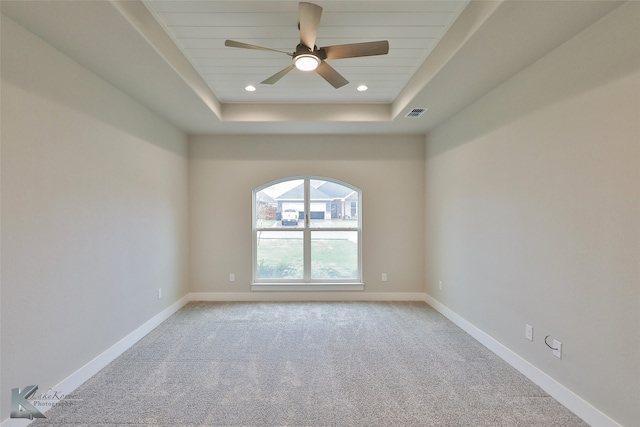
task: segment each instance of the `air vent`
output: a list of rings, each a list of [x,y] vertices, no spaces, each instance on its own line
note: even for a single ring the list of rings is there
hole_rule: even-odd
[[[410,118],[415,118],[419,117],[425,113],[428,109],[429,108],[412,108],[405,116],[405,117]]]

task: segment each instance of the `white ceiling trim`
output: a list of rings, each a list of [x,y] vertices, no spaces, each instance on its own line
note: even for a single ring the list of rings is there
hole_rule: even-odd
[[[391,122],[408,107],[411,101],[427,84],[496,9],[503,1],[473,2],[463,10],[460,16],[453,24],[427,59],[418,69],[396,100],[386,103],[342,104],[320,103],[222,103],[195,69],[142,1],[120,0],[110,0],[122,15],[167,62],[194,92],[222,122],[282,122],[286,121],[307,122],[311,116],[314,121],[361,122]]]
[[[223,120],[231,122],[285,122],[289,121],[306,122],[311,116],[314,122],[386,122],[392,121],[390,104],[335,104],[329,108],[324,104],[248,104],[224,103],[222,110]]]
[[[142,2],[126,0],[110,0],[115,7],[127,20],[162,57],[216,116],[221,119],[221,104],[216,96],[194,68],[151,14]]]
[[[625,2],[608,0],[576,1],[562,0],[540,1],[471,1],[439,42],[429,48],[430,54],[394,100],[373,103],[354,93],[339,97],[320,79],[326,97],[324,101],[303,98],[296,104],[278,95],[296,88],[295,75],[278,83],[277,88],[258,102],[248,96],[240,102],[224,102],[205,80],[221,76],[202,76],[141,1],[101,0],[88,2],[56,0],[44,1],[0,0],[0,11],[5,15],[148,108],[190,134],[373,134],[390,135],[405,134],[424,135],[607,14]],[[381,1],[372,3],[393,10],[404,10],[417,4],[433,5],[440,2]],[[358,8],[358,1],[317,0],[331,9]],[[222,5],[237,8],[236,1],[190,1],[197,6],[218,7]],[[429,108],[428,112],[416,120],[403,117],[414,107]],[[294,1],[238,1],[243,4],[287,5],[289,10]],[[417,58],[415,50],[400,47],[394,51],[398,58]],[[354,58],[344,61],[344,67],[367,71]],[[227,49],[224,54],[237,60],[242,49]],[[181,8],[184,0],[160,3]],[[242,28],[226,27],[242,35]],[[207,58],[207,49],[197,51]]]
[[[474,1],[470,2],[447,33],[441,40],[400,93],[392,105],[391,116],[395,118],[402,114],[416,97],[460,49],[499,7],[503,0],[498,1]]]

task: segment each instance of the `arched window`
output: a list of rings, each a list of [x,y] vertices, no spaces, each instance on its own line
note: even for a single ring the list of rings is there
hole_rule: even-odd
[[[271,182],[253,190],[253,290],[295,290],[299,289],[362,290],[361,245],[362,196],[360,190],[352,185],[329,178],[317,177],[294,177]]]

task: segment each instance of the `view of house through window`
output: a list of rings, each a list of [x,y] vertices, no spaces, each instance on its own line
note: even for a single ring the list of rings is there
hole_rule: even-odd
[[[348,184],[327,178],[301,177],[270,183],[253,191],[254,209],[253,221],[254,249],[254,282],[299,283],[327,282],[344,283],[361,282],[360,248],[361,234],[361,191]]]

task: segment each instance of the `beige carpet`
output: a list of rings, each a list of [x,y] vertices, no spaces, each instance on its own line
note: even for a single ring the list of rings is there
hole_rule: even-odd
[[[527,379],[425,303],[317,303],[197,303],[187,305],[74,392],[75,401],[47,412],[47,419],[34,422],[33,426],[429,426],[545,426],[586,426],[582,421]]]

